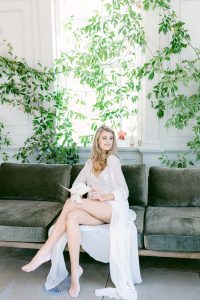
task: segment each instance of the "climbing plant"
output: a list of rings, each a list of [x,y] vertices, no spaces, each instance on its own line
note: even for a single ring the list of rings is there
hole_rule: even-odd
[[[69,46],[67,52],[62,53],[60,57],[56,60],[57,70],[68,76],[78,79],[81,84],[86,85],[95,91],[96,96],[96,100],[92,108],[95,117],[91,120],[91,135],[86,135],[81,137],[81,142],[85,145],[90,143],[93,132],[97,129],[98,124],[108,122],[115,128],[119,128],[121,124],[121,119],[133,118],[137,113],[137,108],[136,104],[139,98],[138,93],[141,88],[140,81],[136,77],[137,47],[139,46],[143,48],[146,44],[144,30],[141,24],[142,18],[141,14],[138,10],[136,1],[111,1],[108,3],[104,0],[105,8],[103,13],[97,12],[88,20],[86,25],[74,30],[73,21],[72,17],[65,23],[66,35],[70,35],[71,47]],[[86,98],[82,104],[86,103]]]
[[[3,161],[7,161],[9,157],[7,153],[6,152],[2,150],[2,146],[9,146],[11,144],[9,139],[7,131],[6,133],[4,129],[4,124],[2,123],[0,123],[0,154],[2,157]]]
[[[195,135],[193,140],[186,143],[196,156],[196,160],[200,160],[200,142],[199,138],[200,126],[199,116],[200,92],[199,50],[191,44],[190,36],[184,22],[180,21],[170,4],[170,0],[145,0],[141,1],[127,0],[114,0],[108,2],[104,0],[105,10],[103,14],[98,12],[88,20],[87,24],[77,30],[73,30],[73,20],[69,20],[66,24],[67,33],[71,30],[72,47],[67,54],[63,53],[58,62],[59,67],[68,75],[73,74],[74,78],[78,78],[82,84],[86,84],[96,91],[96,102],[93,107],[99,117],[100,122],[111,121],[113,127],[119,126],[121,117],[128,118],[137,113],[134,103],[138,101],[138,93],[141,89],[141,81],[145,76],[150,80],[154,79],[156,74],[159,79],[148,96],[159,118],[163,118],[170,108],[171,115],[166,122],[166,127],[173,126],[178,129],[183,129],[192,120],[197,123],[192,127]],[[142,11],[147,10],[158,9],[161,21],[158,25],[158,34],[169,35],[169,46],[152,53],[142,23]],[[179,154],[175,161],[170,161],[166,155],[159,157],[162,163],[172,167],[184,167],[194,163],[186,159],[186,154]],[[175,55],[179,55],[188,46],[194,51],[194,59],[181,61],[174,66],[171,62]],[[143,53],[150,52],[151,58],[141,66],[136,65],[138,46]],[[193,95],[183,89],[190,89],[191,85],[195,86]],[[96,130],[97,122],[95,118],[90,130]],[[85,135],[82,140],[85,144],[91,140]]]
[[[159,118],[163,118],[165,114],[170,108],[171,116],[167,119],[166,126],[168,128],[173,126],[178,129],[182,129],[193,121],[194,140],[188,141],[187,145],[191,151],[195,154],[195,160],[200,160],[200,139],[199,135],[200,131],[200,119],[199,115],[200,107],[200,49],[195,48],[191,43],[190,36],[187,29],[185,27],[185,23],[178,19],[175,12],[170,6],[168,1],[154,1],[144,0],[144,9],[154,8],[157,6],[162,9],[160,13],[161,15],[161,21],[159,25],[159,33],[171,36],[168,46],[157,52],[143,67],[139,69],[138,77],[142,78],[147,75],[150,80],[154,79],[155,74],[159,75],[160,79],[157,84],[153,87],[152,92],[147,96],[151,101],[153,108],[157,110],[157,114]],[[168,156],[164,155],[160,157],[162,163],[172,167],[188,167],[189,165],[193,165],[193,161],[186,159],[186,154],[178,154],[177,159],[173,160],[168,159]],[[175,66],[170,63],[174,55],[180,54],[186,47],[189,47],[193,50],[194,58],[190,60],[185,59],[184,61],[177,62]],[[191,94],[191,86],[193,86],[193,91]]]
[[[0,100],[1,104],[8,104],[22,110],[31,116],[33,127],[33,134],[25,140],[24,144],[14,156],[23,162],[29,162],[31,156],[39,162],[54,163],[74,163],[78,161],[78,149],[72,138],[72,129],[71,116],[73,112],[67,109],[69,100],[71,96],[69,91],[56,87],[56,74],[54,68],[49,69],[38,64],[37,68],[33,68],[28,65],[25,60],[13,55],[11,44],[7,44],[8,52],[7,57],[0,56],[0,80],[1,78],[0,91],[1,95]],[[1,138],[2,144],[9,145],[7,138]],[[0,132],[1,137],[3,132]]]
[[[38,66],[37,70],[29,67],[25,61],[13,56],[9,58],[2,57],[0,61],[0,67],[7,79],[4,83],[0,85],[0,90],[2,94],[1,103],[9,103],[15,106],[23,107],[24,111],[33,116],[33,126],[34,134],[28,138],[16,157],[24,161],[34,154],[39,161],[62,161],[68,144],[71,157],[77,157],[77,147],[73,141],[73,129],[72,122],[73,118],[85,119],[84,106],[86,99],[78,99],[70,89],[63,88],[61,84],[57,85],[58,79],[71,76],[80,82],[80,84],[87,85],[95,91],[96,99],[92,109],[97,117],[91,123],[91,134],[80,137],[82,142],[85,146],[90,142],[91,138],[99,123],[110,122],[113,127],[119,127],[121,118],[131,118],[138,112],[135,104],[138,100],[138,94],[141,89],[141,80],[146,77],[151,80],[159,78],[148,96],[159,118],[163,117],[170,108],[171,115],[166,122],[167,127],[173,126],[181,130],[193,120],[194,139],[187,144],[190,150],[196,155],[196,159],[200,160],[200,143],[199,136],[200,128],[199,111],[200,99],[199,72],[200,51],[191,44],[190,37],[184,23],[180,21],[175,12],[171,7],[169,0],[114,0],[104,2],[104,14],[97,12],[88,19],[86,25],[75,29],[73,25],[73,17],[65,23],[66,34],[70,34],[71,46],[56,59],[53,66],[49,69]],[[146,11],[158,8],[161,20],[158,26],[158,34],[169,35],[169,45],[155,52],[151,51],[142,23],[142,11]],[[171,62],[173,57],[180,54],[186,47],[191,47],[194,52],[194,59],[181,61],[174,66]],[[191,163],[183,156],[179,155],[177,162],[171,162],[165,155],[160,158],[162,162],[170,166],[183,167]],[[151,58],[141,66],[137,66],[137,50],[139,46],[141,51],[150,53]],[[83,108],[80,112],[70,108],[72,101],[83,104]],[[183,92],[183,87],[189,89],[192,83],[195,87],[192,95],[187,92]]]

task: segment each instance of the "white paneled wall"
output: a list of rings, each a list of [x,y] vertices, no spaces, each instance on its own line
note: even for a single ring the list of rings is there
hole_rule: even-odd
[[[66,2],[64,0],[0,0],[0,41],[5,39],[13,44],[14,53],[24,58],[31,66],[35,66],[38,61],[45,65],[50,66],[56,54],[56,49],[61,47],[56,47],[56,43],[62,43],[59,35],[55,36],[55,32],[59,32],[57,19],[60,15],[61,4]],[[167,151],[171,153],[175,153],[177,149],[186,149],[186,143],[192,136],[191,126],[181,131],[172,128],[168,129],[164,127],[166,119],[158,120],[156,115],[156,111],[151,108],[150,101],[146,98],[154,83],[144,79],[142,93],[142,119],[141,123],[142,131],[142,146],[138,149],[128,149],[120,151],[124,163],[129,162],[140,162],[142,161],[148,165],[156,165],[160,164],[158,158],[163,151]],[[32,133],[31,118],[22,112],[7,105],[0,105],[0,119],[6,126],[6,131],[11,132],[12,147],[10,148],[11,152],[23,145],[23,141]],[[192,44],[198,48],[200,45],[200,36],[199,32],[200,22],[199,14],[200,10],[200,0],[171,0],[172,4],[181,20],[185,21],[192,38]],[[168,44],[168,38],[163,36],[159,37],[157,33],[157,25],[159,21],[159,15],[157,10],[144,16],[144,24],[146,27],[151,49],[156,50]],[[184,58],[192,57],[192,50],[185,50],[181,56],[176,59],[180,60]],[[81,156],[81,161],[83,162],[88,151],[82,151]],[[0,44],[0,55],[5,55],[5,50]],[[77,1],[77,14],[83,10]],[[64,9],[71,9],[66,5]],[[85,17],[89,13],[85,10]],[[82,0],[82,3],[88,1]],[[195,88],[191,86],[191,90]],[[98,4],[101,5],[101,0]],[[169,110],[168,115],[171,115]]]
[[[50,66],[53,60],[53,43],[52,2],[48,0],[0,0],[0,55],[6,55],[6,50],[2,43],[3,40],[7,40],[13,47],[13,53],[20,57],[24,58],[29,65],[35,67],[39,61],[45,65]],[[15,152],[18,147],[22,146],[26,138],[32,134],[32,121],[31,117],[23,113],[23,111],[17,108],[14,108],[8,105],[0,105],[0,122],[3,122],[6,127],[5,131],[10,133],[9,135],[12,145],[9,150],[10,153]]]
[[[52,19],[52,0],[0,0],[0,38],[1,40],[5,39],[13,45],[14,49],[14,53],[19,56],[25,58],[28,63],[34,67],[39,60],[45,65],[49,65],[52,63],[53,55],[53,51],[52,42],[53,38],[52,27],[53,26]]]

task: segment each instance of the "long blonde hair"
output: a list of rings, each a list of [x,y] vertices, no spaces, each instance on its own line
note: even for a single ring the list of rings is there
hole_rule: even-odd
[[[104,170],[107,164],[107,157],[112,154],[115,155],[117,155],[117,145],[115,132],[109,127],[105,125],[101,125],[97,130],[94,137],[92,148],[91,159],[92,157],[92,163],[93,169],[95,173],[98,173]],[[105,131],[109,132],[113,134],[113,141],[112,148],[109,150],[108,150],[106,154],[102,152],[102,150],[99,145],[99,138],[103,131]]]

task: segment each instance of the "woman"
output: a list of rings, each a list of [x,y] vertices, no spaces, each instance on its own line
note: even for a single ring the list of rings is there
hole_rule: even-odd
[[[60,256],[59,252],[63,251],[66,241],[66,239],[61,247],[57,245],[67,237],[71,268],[71,284],[69,290],[70,297],[78,297],[80,290],[79,277],[82,275],[83,271],[79,264],[79,257],[80,245],[83,241],[87,252],[87,238],[91,233],[90,229],[85,235],[86,237],[85,243],[82,239],[79,225],[88,225],[109,233],[106,243],[109,244],[109,257],[111,277],[116,288],[108,289],[96,290],[96,295],[114,297],[118,299],[128,299],[135,300],[137,296],[133,283],[141,283],[138,258],[137,245],[137,232],[133,222],[135,219],[135,213],[129,210],[127,198],[128,198],[128,190],[121,168],[118,158],[116,156],[117,149],[116,138],[113,130],[108,127],[103,125],[97,131],[95,135],[92,150],[92,158],[88,160],[73,184],[74,187],[79,183],[84,183],[93,188],[87,199],[84,199],[82,203],[72,203],[69,198],[65,204],[61,213],[56,222],[48,239],[29,264],[26,265],[21,269],[26,272],[31,272],[50,259],[52,260],[52,267],[48,278],[53,277],[54,285],[59,283],[55,278],[62,273],[64,261],[62,260],[58,268]],[[92,248],[95,248],[96,243],[94,242]],[[94,252],[91,248],[89,252]],[[106,227],[105,224],[111,224]]]

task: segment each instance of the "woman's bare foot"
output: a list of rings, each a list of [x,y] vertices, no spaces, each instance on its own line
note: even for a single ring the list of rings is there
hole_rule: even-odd
[[[79,266],[79,270],[77,276],[75,278],[71,278],[71,283],[69,291],[69,295],[74,298],[77,298],[79,294],[80,290],[79,278],[80,278],[83,273],[83,270],[81,266]]]
[[[22,270],[26,272],[31,272],[38,268],[39,266],[48,261],[51,259],[51,255],[50,253],[44,254],[40,253],[40,250],[33,258],[30,263],[29,263],[22,267]]]

